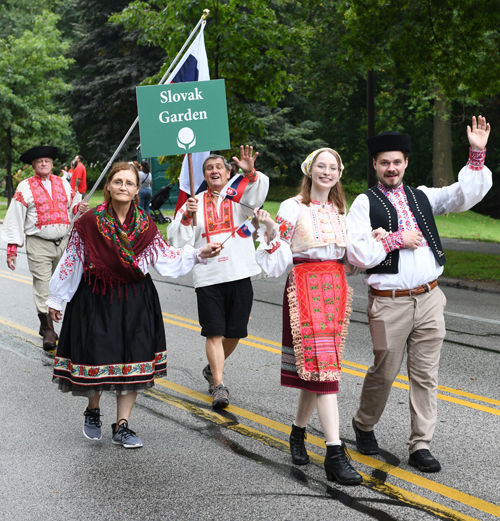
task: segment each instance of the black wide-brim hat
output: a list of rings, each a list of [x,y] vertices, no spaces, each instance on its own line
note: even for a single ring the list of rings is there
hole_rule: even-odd
[[[395,131],[388,131],[367,139],[367,144],[370,156],[374,157],[377,153],[387,151],[395,151],[410,152],[411,148],[411,139],[409,134],[401,134]]]
[[[50,146],[38,146],[32,148],[25,152],[20,156],[20,161],[30,165],[34,160],[42,157],[48,157],[54,159],[58,158],[58,148]]]

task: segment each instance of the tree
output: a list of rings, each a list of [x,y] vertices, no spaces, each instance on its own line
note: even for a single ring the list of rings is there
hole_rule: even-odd
[[[75,39],[72,52],[75,63],[71,71],[73,80],[73,89],[67,103],[73,115],[75,128],[80,146],[79,152],[86,158],[106,162],[113,153],[137,116],[137,109],[135,89],[147,77],[158,72],[165,61],[165,52],[155,45],[137,45],[139,32],[136,28],[131,32],[126,31],[118,25],[108,22],[109,17],[127,6],[127,0],[78,0],[75,7],[79,15],[79,23],[74,27]],[[139,143],[139,135],[137,127],[120,153],[121,159],[135,159],[137,154],[136,148]]]
[[[35,18],[33,30],[25,30],[20,37],[10,36],[6,39],[0,39],[0,139],[3,143],[0,154],[0,163],[7,163],[7,175],[10,180],[13,157],[31,146],[42,144],[56,143],[69,139],[71,135],[71,118],[60,109],[54,101],[60,94],[71,88],[60,77],[60,72],[69,66],[71,60],[63,56],[69,44],[60,40],[60,34],[56,27],[58,17],[50,12],[44,10],[41,15]]]
[[[457,0],[452,3],[442,0],[436,2],[415,0],[396,0],[389,2],[381,0],[368,0],[361,2],[346,0],[340,3],[339,12],[343,15],[347,32],[343,39],[347,54],[342,62],[344,66],[351,67],[362,65],[365,70],[383,69],[392,70],[399,80],[411,79],[410,93],[417,98],[431,94],[434,100],[434,182],[437,187],[452,181],[451,162],[446,166],[444,158],[452,158],[451,142],[450,101],[463,98],[467,95],[475,99],[498,93],[500,89],[500,61],[497,56],[500,39],[500,13],[496,2],[489,0]]]
[[[230,130],[233,144],[238,145],[251,133],[258,133],[262,128],[262,124],[250,109],[248,102],[262,102],[273,109],[291,85],[285,49],[290,45],[293,29],[278,22],[275,8],[294,3],[289,0],[278,0],[271,2],[264,0],[245,1],[239,0],[208,0],[202,5],[210,10],[205,31],[205,40],[212,79],[225,79]],[[135,0],[119,14],[113,16],[110,20],[122,24],[129,30],[142,29],[138,42],[161,46],[173,60],[202,14],[198,0],[151,0],[147,2]],[[170,64],[166,63],[159,74],[149,80],[155,84]]]

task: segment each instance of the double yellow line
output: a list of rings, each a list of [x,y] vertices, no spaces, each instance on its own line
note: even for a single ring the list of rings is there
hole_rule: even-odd
[[[147,392],[150,396],[202,417],[214,423],[247,436],[285,452],[289,452],[289,447],[287,442],[241,423],[229,422],[224,412],[218,413],[209,408],[212,401],[211,397],[188,388],[163,379],[156,379],[155,383],[188,399],[203,403],[205,407],[199,406],[188,400],[180,400],[172,395],[153,390]],[[352,459],[364,465],[431,492],[491,515],[500,517],[500,507],[478,498],[391,465],[372,457],[362,455],[355,451],[349,450]],[[474,518],[430,500],[424,497],[361,472],[364,485],[377,492],[382,493],[404,503],[429,511],[438,516],[456,520],[474,520]],[[260,415],[230,404],[225,411],[288,436],[290,431],[290,427]],[[324,440],[308,433],[307,442],[311,445],[324,449]],[[308,451],[312,461],[318,466],[323,467],[324,457],[312,451]]]
[[[500,400],[497,400],[465,392],[459,389],[455,389],[443,386],[438,386],[439,391],[445,392],[453,396],[444,395],[438,392],[438,399],[498,416],[500,416],[500,409],[495,408],[457,398],[454,397],[457,396],[500,407]],[[245,339],[240,340],[240,343],[273,353],[277,354],[281,354],[281,344],[273,341],[250,335]],[[198,321],[164,312],[163,311],[164,322],[173,325],[200,332],[200,328]],[[351,375],[365,378],[369,366],[343,360],[342,365],[342,372]],[[393,387],[409,390],[409,384],[394,381]],[[398,375],[396,379],[405,382],[409,381],[408,377],[403,375]],[[364,371],[349,369],[350,366]]]
[[[147,391],[148,395],[165,402],[203,417],[215,423],[287,452],[289,443],[239,422],[235,423],[227,422],[227,417],[210,409],[211,397],[193,390],[163,379],[156,379],[156,384],[189,399],[193,399],[203,405],[194,404],[184,399],[179,399],[172,395],[153,390]],[[470,495],[399,468],[374,458],[350,451],[351,457],[359,463],[373,469],[381,471],[386,474],[480,511],[500,518],[500,507]],[[375,491],[407,504],[432,512],[435,516],[458,520],[475,520],[469,516],[399,487],[363,473],[364,485]],[[464,392],[460,390],[439,386],[440,391],[449,395],[437,394],[440,399],[499,416],[499,409],[456,398],[456,396],[500,407],[500,401]],[[244,409],[231,405],[224,410],[287,436],[290,430],[288,426]],[[249,336],[240,343],[280,355],[280,343],[254,336]],[[193,331],[200,332],[200,326],[196,320],[163,312],[164,322]],[[364,378],[368,367],[357,363],[344,361],[343,373]],[[39,338],[38,332],[0,317],[0,323],[34,337]],[[28,284],[32,283],[29,277],[0,271],[0,276]],[[308,435],[307,442],[311,445],[324,449],[324,440],[312,435]],[[317,453],[309,451],[312,462],[322,467],[324,458]],[[393,386],[408,390],[410,385],[396,381]],[[398,380],[408,381],[407,377],[398,374]],[[347,368],[352,367],[359,370]]]

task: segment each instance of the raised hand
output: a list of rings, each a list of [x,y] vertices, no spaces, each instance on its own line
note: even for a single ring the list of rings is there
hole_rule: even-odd
[[[470,146],[474,150],[484,150],[486,146],[491,128],[489,123],[487,123],[485,118],[479,115],[476,124],[476,118],[474,115],[472,118],[472,128],[469,126],[467,126],[467,134]]]
[[[246,175],[251,174],[254,168],[254,164],[259,154],[257,152],[253,155],[253,147],[246,145],[247,146],[240,145],[240,160],[235,156],[232,158],[236,164]]]

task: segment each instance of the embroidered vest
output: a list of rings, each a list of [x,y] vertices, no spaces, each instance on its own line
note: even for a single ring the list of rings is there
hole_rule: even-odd
[[[346,247],[345,216],[338,213],[333,207],[323,208],[317,205],[306,206],[302,204],[292,237],[291,244],[291,249],[293,253],[304,251],[316,247],[325,246],[329,244],[334,243],[341,247]]]
[[[404,188],[410,208],[414,215],[420,228],[432,251],[437,261],[440,266],[444,265],[446,261],[429,200],[423,191],[404,185]],[[391,233],[399,230],[397,211],[387,197],[375,186],[364,192],[368,197],[370,204],[370,218],[372,229],[381,227]],[[383,262],[373,268],[366,270],[369,273],[398,273],[399,250],[394,250],[388,254]]]

